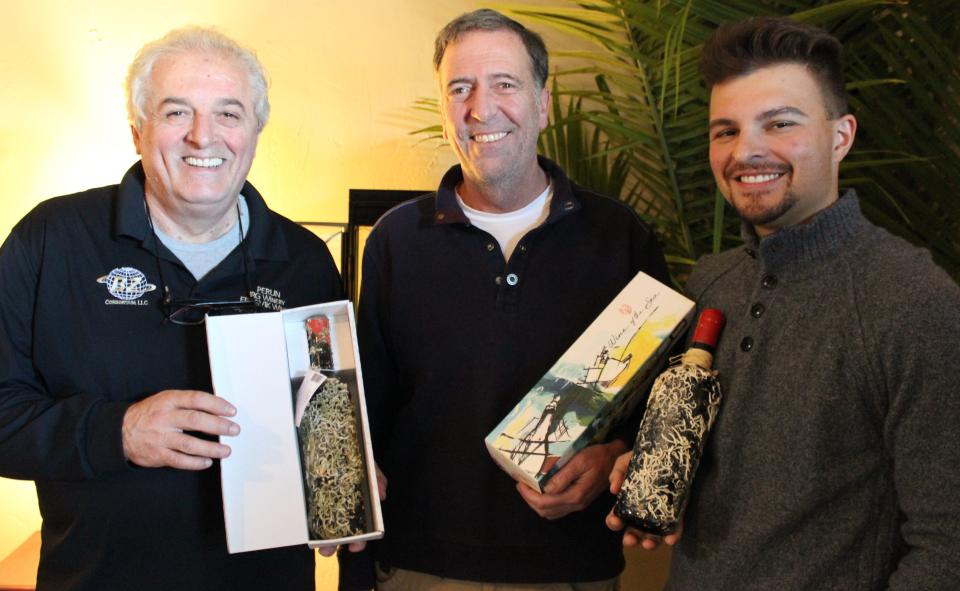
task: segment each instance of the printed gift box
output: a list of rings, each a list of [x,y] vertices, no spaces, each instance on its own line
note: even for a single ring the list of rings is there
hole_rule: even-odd
[[[604,440],[611,428],[634,410],[674,344],[685,335],[695,307],[693,302],[642,272],[636,275],[485,439],[487,449],[495,461],[515,479],[541,491],[552,476],[578,451],[591,443]]]
[[[239,410],[234,420],[242,426],[240,435],[223,439],[232,449],[232,454],[221,462],[221,481],[228,550],[232,553],[301,544],[317,547],[381,538],[383,527],[365,406],[352,303],[341,301],[273,312],[224,316],[208,316],[205,323],[214,393],[230,401]]]

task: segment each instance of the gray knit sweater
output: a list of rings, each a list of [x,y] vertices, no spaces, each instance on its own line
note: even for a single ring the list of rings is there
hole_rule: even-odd
[[[786,229],[761,241],[749,230],[745,246],[701,260],[687,287],[700,306],[724,310],[728,320],[715,358],[725,396],[688,507],[683,538],[673,554],[670,590],[925,590],[960,591],[960,288],[921,251],[863,219],[856,196],[850,192],[807,224]]]

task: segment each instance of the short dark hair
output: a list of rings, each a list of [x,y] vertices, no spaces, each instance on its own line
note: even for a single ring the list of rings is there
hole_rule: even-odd
[[[708,88],[733,78],[748,74],[768,66],[789,63],[804,65],[819,83],[829,118],[836,118],[848,113],[847,99],[843,71],[843,46],[837,39],[823,29],[781,17],[756,17],[750,19],[721,25],[704,44],[700,64],[700,72]]]
[[[449,44],[456,41],[461,35],[476,30],[489,31],[510,30],[519,35],[532,61],[534,78],[540,88],[545,87],[549,71],[548,54],[544,41],[540,35],[528,29],[518,22],[492,9],[481,9],[463,14],[450,22],[438,33],[435,42],[435,49],[433,61],[434,70],[438,71],[445,52]]]

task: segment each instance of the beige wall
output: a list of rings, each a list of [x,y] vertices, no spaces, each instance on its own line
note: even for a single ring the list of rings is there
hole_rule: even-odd
[[[348,188],[417,189],[433,187],[454,159],[449,150],[419,143],[407,132],[436,121],[409,108],[416,96],[436,96],[430,65],[433,35],[449,19],[480,4],[469,0],[401,0],[358,2],[350,0],[160,1],[141,5],[115,0],[5,2],[5,30],[0,45],[0,238],[39,201],[52,196],[118,182],[125,169],[136,160],[124,112],[123,77],[134,52],[145,42],[183,24],[213,25],[255,49],[270,73],[273,115],[261,138],[251,178],[274,209],[298,221],[346,222]],[[0,479],[0,562],[40,527],[33,483]],[[662,558],[652,568],[634,556],[628,578],[639,582],[626,587],[658,589],[662,581]],[[336,572],[332,560],[321,560],[317,569],[321,589],[334,589]]]
[[[239,3],[219,0],[205,2],[167,1],[140,5],[117,1],[93,0],[80,3],[51,0],[5,3],[6,33],[0,41],[0,69],[2,112],[0,116],[0,182],[4,195],[0,208],[0,235],[4,235],[20,217],[42,198],[118,181],[123,170],[135,160],[123,109],[122,81],[131,56],[144,41],[158,37],[171,28],[188,23],[213,24],[255,49],[270,72],[273,116],[263,134],[251,176],[275,209],[295,219],[345,220],[347,188],[418,188],[432,185],[453,156],[416,143],[406,132],[427,119],[408,108],[414,97],[435,94],[430,65],[432,36],[445,21],[473,5],[465,0],[438,3],[425,0],[378,2],[288,0]]]
[[[415,97],[435,95],[430,63],[433,35],[452,17],[475,6],[467,0],[401,0],[362,2],[349,0],[197,1],[175,0],[140,4],[107,0],[4,2],[4,31],[0,45],[0,240],[35,203],[52,196],[115,182],[136,159],[124,113],[123,76],[134,53],[144,42],[186,23],[214,25],[257,51],[270,74],[273,114],[261,138],[251,177],[273,208],[298,221],[346,221],[348,188],[420,189],[434,186],[453,158],[449,151],[418,143],[407,132],[432,120],[409,108]],[[0,561],[38,528],[39,520],[32,483],[0,480]]]

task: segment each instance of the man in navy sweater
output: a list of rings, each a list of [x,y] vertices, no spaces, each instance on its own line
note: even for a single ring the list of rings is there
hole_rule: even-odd
[[[612,501],[604,489],[615,457],[630,445],[619,437],[585,448],[554,476],[543,493],[517,483],[495,465],[484,447],[484,438],[639,270],[667,283],[666,265],[653,233],[627,205],[573,184],[557,165],[537,155],[537,137],[546,124],[551,92],[546,88],[547,54],[541,38],[519,24],[491,10],[480,10],[454,19],[438,35],[434,63],[439,81],[444,134],[460,161],[444,176],[437,191],[394,208],[376,223],[365,248],[358,326],[366,392],[377,460],[390,482],[384,507],[386,536],[375,548],[379,589],[458,588],[462,585],[531,585],[559,589],[613,589],[624,564],[617,536],[603,527],[603,516]],[[343,561],[343,588],[372,586],[372,567],[360,579],[347,555]]]

